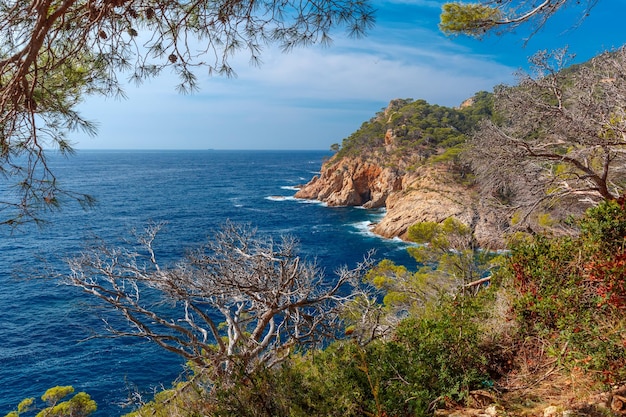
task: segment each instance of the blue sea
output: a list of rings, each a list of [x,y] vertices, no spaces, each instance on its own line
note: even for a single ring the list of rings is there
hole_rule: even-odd
[[[390,258],[411,266],[404,242],[380,238],[370,233],[367,226],[381,218],[384,212],[357,208],[329,208],[320,203],[294,199],[295,187],[309,181],[330,153],[321,151],[81,151],[69,158],[51,155],[50,164],[62,186],[73,191],[90,194],[97,199],[96,207],[86,210],[68,200],[61,210],[44,214],[49,224],[43,227],[28,225],[13,231],[0,228],[0,416],[9,413],[24,397],[40,397],[50,386],[73,385],[77,391],[87,391],[98,404],[97,416],[118,416],[133,410],[121,407],[136,390],[148,401],[156,390],[169,387],[185,368],[183,359],[147,341],[133,339],[89,338],[92,329],[101,327],[101,319],[114,313],[94,309],[88,296],[76,289],[45,278],[48,267],[64,272],[63,258],[77,255],[87,241],[97,237],[111,243],[122,242],[133,229],[140,229],[151,221],[168,222],[154,245],[163,262],[176,262],[187,250],[205,242],[208,236],[227,220],[251,225],[272,236],[293,235],[300,240],[302,255],[318,261],[329,277],[341,265],[355,266],[369,249],[376,249],[376,258]]]

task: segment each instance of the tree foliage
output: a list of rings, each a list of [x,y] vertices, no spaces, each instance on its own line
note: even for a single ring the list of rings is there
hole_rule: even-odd
[[[533,25],[535,31],[543,27],[549,18],[562,9],[569,6],[582,8],[581,17],[585,17],[599,0],[484,0],[479,2],[471,3],[451,2],[443,5],[440,20],[440,28],[444,33],[453,35],[462,34],[477,37],[481,37],[491,31],[502,31],[511,30],[525,23]]]
[[[423,163],[440,155],[442,150],[455,149],[464,145],[467,136],[477,125],[478,121],[485,117],[491,117],[492,106],[490,93],[482,91],[477,93],[461,109],[429,104],[425,100],[399,99],[392,100],[389,106],[367,122],[363,123],[360,128],[344,140],[336,157],[360,155],[376,156],[384,159],[386,151],[386,136],[391,135],[393,139],[393,159],[417,159]]]
[[[79,392],[69,399],[64,401],[61,401],[75,392],[73,386],[57,386],[47,390],[41,397],[46,406],[38,407],[34,398],[27,398],[21,401],[16,410],[9,413],[4,417],[16,417],[30,415],[37,411],[36,417],[87,417],[97,410],[97,405],[86,392]]]
[[[0,172],[8,185],[16,184],[10,195],[4,191],[0,207],[5,211],[4,222],[20,222],[37,219],[37,209],[57,205],[64,194],[88,203],[84,196],[63,192],[47,163],[45,149],[56,149],[63,154],[71,153],[70,133],[78,129],[94,134],[95,124],[83,119],[77,111],[77,105],[87,95],[123,96],[118,77],[125,73],[138,83],[169,68],[180,76],[179,91],[190,92],[197,88],[195,68],[205,68],[209,73],[234,74],[229,62],[234,53],[246,49],[252,62],[258,64],[264,45],[277,44],[287,51],[297,46],[331,42],[330,31],[341,26],[357,37],[373,25],[373,9],[366,0],[316,1],[272,1],[260,3],[248,0],[191,1],[163,0],[40,0],[32,2],[17,2],[0,0],[0,35],[3,39],[0,51]]]
[[[567,51],[541,52],[531,58],[533,73],[520,75],[519,85],[513,87],[501,86],[495,90],[495,107],[500,119],[483,121],[480,129],[470,140],[468,155],[480,183],[484,197],[490,197],[502,204],[523,211],[525,216],[545,203],[565,199],[596,205],[599,201],[616,199],[624,193],[626,153],[626,120],[624,94],[626,90],[626,50],[622,48],[612,52],[603,54],[582,65],[564,70],[568,58]]]
[[[399,323],[408,317],[421,317],[431,310],[437,310],[443,298],[476,294],[489,284],[491,272],[497,269],[503,261],[502,257],[495,253],[480,249],[474,240],[471,228],[451,217],[441,223],[431,222],[421,222],[409,227],[408,239],[417,244],[406,249],[417,263],[417,270],[412,270],[403,265],[398,265],[389,260],[383,260],[369,270],[365,277],[368,283],[380,290],[383,307],[381,311],[371,308],[353,316],[362,317],[375,313],[379,314],[377,322],[379,330],[386,329],[381,335],[393,333]]]
[[[279,242],[257,235],[253,229],[228,223],[204,246],[188,253],[185,259],[172,267],[164,268],[158,263],[153,244],[160,227],[154,224],[138,237],[139,247],[115,248],[99,245],[68,261],[72,273],[65,277],[65,283],[81,288],[124,316],[130,326],[122,326],[107,320],[108,329],[112,335],[148,338],[167,350],[176,353],[190,362],[198,372],[209,378],[228,378],[237,370],[248,373],[260,368],[270,367],[284,360],[291,353],[305,347],[313,347],[339,335],[341,305],[360,295],[360,278],[369,261],[352,270],[341,268],[334,279],[327,279],[316,265],[300,258],[294,238],[285,237]],[[164,301],[171,303],[172,309],[159,308]]]

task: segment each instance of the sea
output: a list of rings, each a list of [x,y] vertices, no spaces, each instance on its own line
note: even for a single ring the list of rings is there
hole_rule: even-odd
[[[205,242],[211,234],[227,221],[248,225],[271,237],[294,236],[299,240],[301,256],[318,262],[330,280],[339,266],[353,267],[373,248],[377,259],[389,258],[410,267],[414,263],[406,252],[406,244],[396,239],[383,239],[369,232],[370,226],[384,216],[384,211],[350,207],[328,207],[319,202],[293,198],[297,188],[318,174],[322,164],[332,154],[322,151],[224,151],[220,150],[186,151],[83,151],[69,157],[51,154],[48,162],[62,188],[94,196],[95,207],[85,209],[71,201],[64,202],[59,210],[42,213],[47,222],[44,226],[27,225],[14,229],[0,228],[0,416],[14,410],[23,398],[41,396],[49,387],[71,384],[78,391],[86,391],[98,404],[97,416],[119,416],[132,411],[131,400],[148,401],[156,391],[169,387],[184,371],[184,360],[146,340],[127,338],[93,338],[94,330],[101,328],[103,319],[120,320],[114,312],[94,307],[92,297],[51,277],[51,271],[67,273],[66,259],[75,256],[96,238],[114,245],[122,245],[134,230],[140,230],[152,222],[166,222],[155,243],[156,252],[162,264],[175,263],[189,250]]]

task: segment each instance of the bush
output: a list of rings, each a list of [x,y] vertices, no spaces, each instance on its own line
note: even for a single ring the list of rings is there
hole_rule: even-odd
[[[549,345],[565,366],[571,369],[581,368],[600,376],[600,380],[607,382],[623,379],[626,375],[626,331],[624,327],[626,299],[626,253],[624,245],[626,234],[626,210],[616,202],[606,202],[588,211],[580,222],[581,234],[576,238],[566,237],[552,239],[537,237],[514,245],[506,270],[517,296],[513,311],[520,325],[521,337],[537,337]]]
[[[389,340],[378,340],[364,346],[348,341],[336,343],[310,360],[306,369],[308,383],[299,383],[303,387],[317,386],[315,407],[308,410],[308,415],[371,415],[418,416],[432,414],[433,406],[441,400],[462,401],[467,398],[471,390],[488,386],[496,375],[490,366],[492,349],[484,345],[482,324],[484,320],[486,302],[491,296],[489,290],[477,297],[463,296],[441,298],[419,317],[410,317],[401,322]]]
[[[80,392],[76,394],[68,400],[62,401],[75,392],[73,386],[57,386],[47,390],[41,397],[45,405],[38,405],[34,398],[27,398],[21,401],[16,410],[10,412],[4,417],[16,417],[36,414],[36,417],[87,417],[97,410],[97,405],[86,392]]]

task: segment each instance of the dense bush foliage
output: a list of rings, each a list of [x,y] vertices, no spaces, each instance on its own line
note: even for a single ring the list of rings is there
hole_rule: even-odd
[[[599,375],[606,381],[622,380],[626,375],[626,329],[624,325],[626,301],[626,211],[623,204],[609,200],[590,210],[580,222],[581,234],[577,237],[552,238],[538,237],[518,244],[513,249],[507,271],[516,295],[514,309],[521,333],[519,338],[536,337],[550,345],[554,353],[567,367],[585,369]]]

